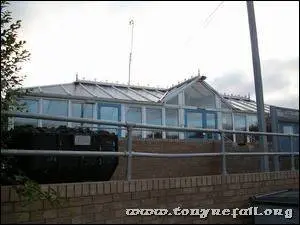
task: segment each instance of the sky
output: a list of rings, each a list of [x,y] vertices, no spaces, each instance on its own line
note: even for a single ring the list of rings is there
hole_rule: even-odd
[[[80,79],[119,83],[127,83],[129,72],[129,54],[131,47],[131,38],[133,37],[131,72],[131,84],[156,87],[168,87],[196,75],[199,69],[201,74],[207,77],[206,81],[221,94],[250,95],[251,99],[255,100],[255,91],[250,38],[246,2],[238,1],[197,1],[185,2],[115,1],[109,2],[99,1],[91,2],[87,1],[69,2],[59,1],[55,2],[47,1],[16,1],[11,3],[10,9],[14,18],[22,20],[22,27],[19,34],[20,38],[27,40],[26,47],[31,53],[31,60],[23,66],[22,73],[27,76],[23,84],[27,87],[74,82],[77,72]],[[264,95],[264,100],[266,104],[299,109],[299,1],[278,1],[258,2],[254,2]],[[133,36],[132,28],[129,24],[130,19],[134,19]]]

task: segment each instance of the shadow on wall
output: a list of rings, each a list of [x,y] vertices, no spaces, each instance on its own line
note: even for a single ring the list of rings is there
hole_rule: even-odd
[[[164,158],[134,157],[132,161],[132,179],[162,178],[192,176],[215,175],[220,175],[222,170],[222,160],[221,156],[216,156],[212,157],[201,157],[179,158]],[[148,139],[143,139],[139,140],[133,140],[133,151],[155,153],[194,153],[217,152],[221,152],[221,145],[220,141],[201,141],[201,142],[193,140],[174,140],[162,139],[158,140]],[[243,173],[260,172],[261,156],[227,156],[227,173]],[[120,157],[119,164],[111,180],[121,180],[126,179],[127,158]],[[232,144],[226,143],[225,147],[226,151],[243,152],[258,152],[259,150],[256,146],[250,145],[232,147]],[[290,170],[291,166],[290,157],[280,157],[280,170]],[[126,151],[126,140],[122,138],[119,142],[119,151]],[[270,171],[274,171],[274,157],[269,156],[270,166]],[[299,157],[295,157],[295,162],[296,168],[299,168]]]

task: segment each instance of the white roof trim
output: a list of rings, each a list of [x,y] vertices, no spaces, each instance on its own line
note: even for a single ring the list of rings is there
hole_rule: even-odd
[[[187,81],[183,82],[182,86],[178,85],[173,88],[175,89],[171,89],[168,94],[163,98],[165,99],[160,99],[160,101],[165,102],[169,100],[179,94],[180,92],[189,87],[200,79],[201,76],[200,75],[195,77],[189,82],[188,82]],[[184,83],[186,82],[187,82],[188,83]]]
[[[213,93],[217,95],[221,100],[224,104],[225,104],[231,109],[233,108],[231,104],[230,106],[230,103],[220,94],[212,87],[207,83],[205,81],[201,83],[209,90]]]

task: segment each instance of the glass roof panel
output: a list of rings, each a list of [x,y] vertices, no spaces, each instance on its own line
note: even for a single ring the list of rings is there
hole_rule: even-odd
[[[85,90],[84,89],[84,88],[79,85],[71,84],[66,84],[65,83],[64,88],[74,96],[78,96],[91,97],[95,97],[89,93]]]
[[[112,88],[113,87],[106,86],[102,85],[104,86],[101,86],[102,88],[113,96],[114,96],[118,99],[127,100],[133,100],[131,99],[118,91]]]
[[[119,89],[124,92],[135,100],[138,101],[150,101],[146,99],[144,97],[139,94],[135,93],[136,92],[129,90],[131,89],[120,87],[116,87]]]
[[[42,92],[47,93],[56,94],[60,94],[64,95],[67,94],[64,90],[60,85],[57,85],[53,86],[46,86],[42,87],[42,86],[40,87],[42,91]],[[38,92],[38,89],[37,90]]]
[[[103,91],[95,85],[82,84],[87,88],[87,89],[98,97],[101,98],[112,98],[112,97]]]

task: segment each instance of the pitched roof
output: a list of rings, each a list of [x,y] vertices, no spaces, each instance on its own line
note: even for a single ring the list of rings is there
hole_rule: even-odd
[[[74,82],[68,83],[25,88],[33,90],[31,95],[46,96],[58,96],[68,98],[72,97],[73,98],[100,99],[115,100],[119,100],[131,102],[150,103],[162,103],[167,101],[177,95],[182,91],[194,84],[194,83],[199,82],[207,89],[211,92],[220,97],[221,101],[235,111],[248,112],[256,112],[257,109],[256,102],[247,98],[236,96],[221,95],[207,83],[204,81],[206,77],[198,75],[182,82],[170,88],[158,88],[142,86],[100,82],[84,80],[77,80]],[[270,113],[270,105],[265,104],[265,113]]]

